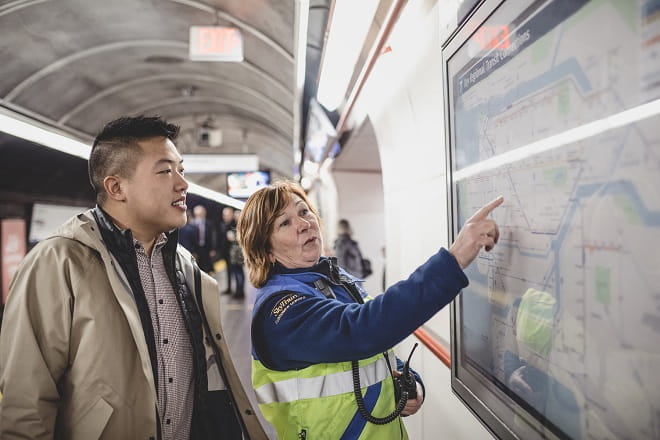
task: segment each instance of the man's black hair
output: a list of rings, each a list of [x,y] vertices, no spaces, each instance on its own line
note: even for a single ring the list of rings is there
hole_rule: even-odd
[[[179,127],[164,120],[158,116],[138,116],[134,117],[121,117],[108,123],[95,138],[93,145],[94,148],[100,142],[115,142],[128,143],[136,140],[156,137],[165,137],[173,141],[178,135],[179,131]]]

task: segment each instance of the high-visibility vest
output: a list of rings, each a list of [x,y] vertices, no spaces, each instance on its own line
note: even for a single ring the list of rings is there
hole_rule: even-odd
[[[263,415],[275,427],[279,440],[300,439],[408,439],[407,433],[400,417],[385,425],[378,425],[367,422],[359,413],[353,389],[353,377],[350,362],[327,363],[315,364],[299,370],[276,371],[268,368],[260,360],[253,348],[252,381],[258,403]],[[360,382],[366,408],[374,417],[387,417],[396,407],[394,386],[388,363],[383,352],[366,359],[359,360]],[[257,298],[253,311],[253,318],[257,315],[264,302],[272,295],[284,291],[298,292],[324,297],[322,293],[308,285],[323,275],[316,273],[300,273],[298,274],[274,275],[264,287],[257,290]],[[386,354],[392,369],[396,369],[396,360],[392,350],[388,350]]]

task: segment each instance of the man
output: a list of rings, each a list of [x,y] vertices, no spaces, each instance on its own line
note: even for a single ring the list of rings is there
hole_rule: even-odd
[[[207,220],[207,212],[204,205],[198,205],[193,208],[194,218],[193,222],[196,234],[195,252],[197,256],[197,260],[200,267],[204,272],[209,273],[213,271],[212,257],[215,257],[215,234],[211,222]]]
[[[194,253],[196,248],[197,236],[197,229],[193,222],[194,218],[193,211],[189,209],[187,212],[187,216],[186,223],[183,227],[179,229],[179,244],[195,255]]]
[[[186,195],[188,184],[184,178],[182,159],[173,143],[179,128],[156,117],[120,118],[108,124],[95,139],[89,161],[90,180],[97,194],[97,207],[70,219],[50,238],[39,243],[24,259],[12,282],[0,339],[0,438],[113,439],[241,439],[241,428],[251,439],[266,438],[242,389],[220,327],[217,284],[195,266],[189,252],[177,245],[177,229],[186,223]]]
[[[230,251],[232,243],[228,240],[227,235],[228,232],[236,229],[236,225],[234,209],[229,206],[225,206],[222,211],[220,224],[219,224],[217,245],[220,258],[224,259],[226,263],[227,287],[223,294],[232,294],[231,283],[233,274],[230,262]]]

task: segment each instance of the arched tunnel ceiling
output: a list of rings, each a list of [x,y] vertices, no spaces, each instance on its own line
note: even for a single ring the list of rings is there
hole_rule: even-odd
[[[158,114],[180,125],[183,131],[177,145],[182,153],[258,153],[261,169],[269,170],[277,177],[291,177],[293,170],[294,125],[295,81],[296,0],[0,0],[0,66],[0,106],[55,126],[89,141],[106,122],[123,115]],[[244,62],[195,62],[188,59],[189,28],[194,25],[234,26],[241,30],[244,47]],[[306,95],[315,93],[315,84],[330,0],[309,1]],[[223,144],[217,148],[199,147],[195,134],[201,125],[210,122],[222,131]],[[191,179],[219,191],[225,191],[225,176],[193,175]]]

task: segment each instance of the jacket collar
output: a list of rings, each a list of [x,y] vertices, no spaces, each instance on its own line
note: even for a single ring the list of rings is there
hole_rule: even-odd
[[[106,242],[109,248],[118,248],[126,250],[133,247],[133,238],[131,230],[129,229],[122,230],[115,225],[111,218],[98,204],[92,211],[92,213],[100,229],[101,234]]]
[[[130,229],[122,229],[116,226],[109,215],[98,205],[91,211],[100,229],[101,234],[104,240],[106,240],[108,248],[113,249],[120,249],[124,251],[134,248],[134,240]],[[178,242],[178,229],[173,229],[165,234],[167,241],[163,250],[169,253],[174,251]]]
[[[340,273],[336,257],[326,257],[322,256],[319,260],[317,264],[308,268],[289,269],[277,262],[276,263],[273,270],[273,274],[294,274],[315,273],[323,275],[335,284],[341,284]]]

